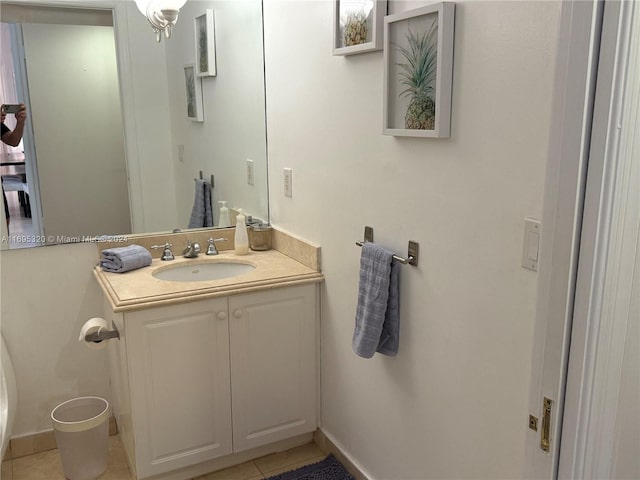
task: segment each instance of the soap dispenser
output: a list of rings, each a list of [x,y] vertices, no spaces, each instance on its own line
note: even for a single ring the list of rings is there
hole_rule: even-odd
[[[218,227],[230,227],[231,225],[229,214],[229,210],[227,206],[226,205],[227,201],[218,201],[219,204],[221,204],[219,211],[219,218]]]
[[[234,253],[237,255],[244,255],[248,254],[249,248],[248,235],[245,220],[245,216],[242,211],[242,209],[238,209],[238,213],[236,217],[236,223],[234,245]]]

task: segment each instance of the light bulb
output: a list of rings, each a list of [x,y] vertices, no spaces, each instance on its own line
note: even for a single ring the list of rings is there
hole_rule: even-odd
[[[186,2],[186,0],[135,0],[138,8],[149,21],[156,34],[157,41],[160,42],[162,31],[168,39],[171,35],[171,28],[176,22],[178,18],[179,10]]]
[[[186,0],[158,0],[157,2],[159,10],[179,10],[186,2]]]
[[[141,13],[145,16],[147,15],[147,7],[151,0],[135,0],[136,5]]]
[[[186,2],[186,0],[134,0],[137,6],[141,13],[146,16],[148,10],[149,4],[153,3],[153,7],[157,10],[179,10]]]

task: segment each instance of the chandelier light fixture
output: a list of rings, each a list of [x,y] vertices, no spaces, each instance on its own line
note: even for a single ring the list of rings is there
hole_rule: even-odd
[[[163,33],[166,38],[171,38],[172,27],[176,24],[180,8],[186,3],[186,0],[135,0],[138,8],[141,12],[147,18],[156,34],[156,40],[160,43]]]

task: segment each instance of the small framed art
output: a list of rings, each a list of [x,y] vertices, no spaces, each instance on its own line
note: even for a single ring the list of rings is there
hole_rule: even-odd
[[[333,34],[333,55],[349,55],[374,51],[382,49],[383,19],[387,12],[387,0],[334,0]]]

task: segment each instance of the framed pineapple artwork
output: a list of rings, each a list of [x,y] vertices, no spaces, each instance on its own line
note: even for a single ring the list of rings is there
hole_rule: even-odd
[[[454,22],[454,4],[449,2],[442,2],[388,16],[384,20],[384,110],[383,133],[387,135],[440,138],[448,138],[450,134],[450,126],[453,56]]]
[[[333,38],[333,55],[349,55],[381,50],[383,37],[383,19],[387,12],[387,0],[334,0]]]
[[[216,76],[216,58],[215,35],[214,10],[208,8],[205,13],[195,18],[194,23],[196,57],[195,68],[197,77]]]
[[[203,104],[201,80],[196,74],[196,68],[194,64],[189,64],[184,66],[185,83],[186,93],[186,102],[187,118],[199,122],[204,122]]]

